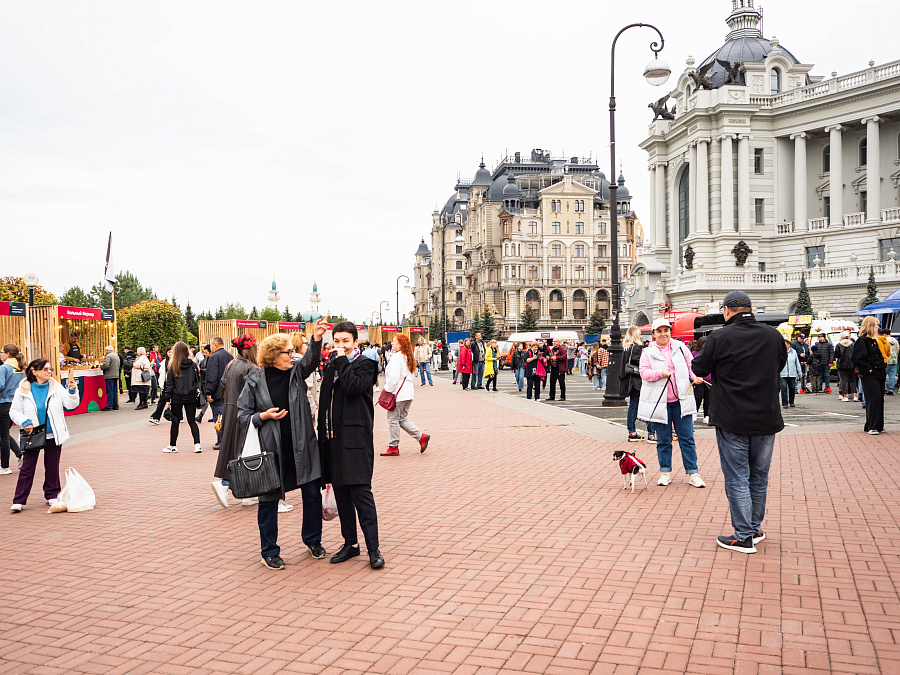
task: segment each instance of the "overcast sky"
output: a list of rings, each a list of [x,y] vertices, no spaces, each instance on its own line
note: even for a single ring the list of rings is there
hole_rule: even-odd
[[[117,269],[131,271],[163,297],[174,295],[201,311],[230,301],[263,308],[273,275],[291,311],[306,310],[312,282],[317,279],[324,309],[363,321],[386,299],[394,317],[395,279],[410,271],[419,239],[430,231],[432,211],[448,199],[458,174],[471,180],[483,152],[489,170],[507,153],[542,148],[560,156],[594,156],[608,175],[609,46],[615,31],[631,22],[657,24],[667,39],[661,56],[678,74],[690,53],[699,61],[723,44],[731,1],[621,3],[556,1],[350,2],[150,2],[2,0],[0,6],[0,222],[5,240],[0,275],[36,272],[46,288],[59,294],[74,283],[87,289],[102,278],[107,234],[112,229]],[[812,75],[844,74],[897,59],[895,5],[882,0],[794,2],[766,1],[764,31],[806,63],[815,63]],[[617,138],[620,157],[639,217],[649,208],[646,156],[638,147],[652,115],[646,106],[669,89],[648,87],[641,76],[654,32],[636,27],[621,37],[617,51]],[[401,288],[400,313],[410,311],[413,298]]]

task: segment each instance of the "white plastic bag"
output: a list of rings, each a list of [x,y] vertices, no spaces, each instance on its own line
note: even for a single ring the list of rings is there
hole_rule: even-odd
[[[66,482],[64,487],[58,498],[60,505],[64,505],[68,512],[77,512],[91,510],[95,508],[96,500],[94,492],[87,482],[75,469],[70,467],[65,472]]]
[[[332,520],[338,516],[336,501],[334,495],[332,484],[327,484],[322,496],[322,500],[323,512],[322,516],[323,520],[328,521]]]
[[[261,454],[261,449],[259,441],[258,431],[254,424],[251,421],[249,425],[241,454],[241,457],[247,457]]]

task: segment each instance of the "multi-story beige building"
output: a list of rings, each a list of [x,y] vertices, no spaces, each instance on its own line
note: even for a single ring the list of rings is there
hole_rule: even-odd
[[[552,158],[550,154],[536,148],[527,159],[519,153],[504,158],[491,173],[482,162],[472,182],[458,182],[454,193],[441,210],[433,212],[430,305],[420,300],[422,290],[416,290],[416,312],[429,317],[440,310],[441,276],[446,280],[447,312],[451,327],[466,328],[476,314],[488,309],[503,332],[513,331],[528,306],[537,312],[539,327],[583,328],[595,306],[609,316],[611,284],[609,182],[596,164],[577,158]],[[630,206],[631,198],[622,175],[618,177],[620,279],[626,282],[643,234]],[[443,239],[446,274],[442,275],[440,253]],[[422,246],[416,256],[417,270],[424,258]]]

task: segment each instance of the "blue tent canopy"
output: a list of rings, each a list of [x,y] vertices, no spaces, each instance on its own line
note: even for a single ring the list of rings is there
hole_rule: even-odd
[[[887,296],[884,301],[873,303],[863,308],[854,314],[854,316],[862,316],[878,314],[888,314],[900,312],[900,289]]]

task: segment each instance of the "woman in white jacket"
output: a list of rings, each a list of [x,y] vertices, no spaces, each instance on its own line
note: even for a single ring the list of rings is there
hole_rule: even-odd
[[[416,360],[408,335],[398,334],[392,338],[392,353],[385,369],[385,379],[384,390],[397,395],[394,409],[387,412],[390,436],[388,449],[380,456],[399,456],[400,428],[419,441],[420,452],[424,452],[431,436],[422,432],[408,418],[408,412],[414,397],[413,374],[416,370]]]
[[[689,482],[691,486],[701,488],[706,486],[698,472],[696,447],[693,436],[693,421],[697,411],[695,398],[690,390],[692,382],[695,386],[705,386],[702,380],[694,375],[691,369],[692,354],[683,343],[671,337],[671,326],[666,319],[658,319],[652,323],[653,342],[641,352],[639,371],[642,381],[638,411],[638,418],[653,424],[656,434],[660,477],[657,484],[665,486],[671,484],[672,460],[672,426],[678,435],[678,440],[685,472],[690,476]]]
[[[68,381],[71,388],[67,391],[61,384],[52,378],[53,367],[46,359],[36,359],[26,367],[26,376],[15,391],[9,417],[26,432],[31,433],[36,425],[46,425],[46,440],[43,448],[44,456],[44,478],[43,489],[45,498],[52,507],[61,491],[59,469],[62,446],[70,436],[64,415],[64,407],[72,410],[78,407],[80,398],[77,386],[71,387],[75,380],[73,370],[68,370]],[[19,513],[25,505],[33,483],[39,452],[25,452],[17,483],[11,511]]]

